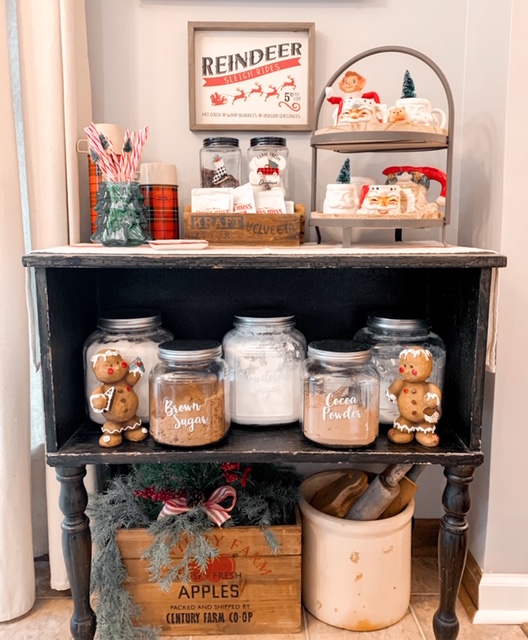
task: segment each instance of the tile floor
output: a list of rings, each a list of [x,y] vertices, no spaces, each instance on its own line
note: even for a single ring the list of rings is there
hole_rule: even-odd
[[[401,621],[392,627],[374,632],[351,632],[328,626],[305,612],[303,632],[296,634],[277,634],[270,636],[251,636],[257,640],[320,640],[435,640],[432,628],[432,617],[438,605],[438,581],[436,568],[436,559],[429,557],[414,557],[413,563],[411,604],[407,613]],[[57,592],[49,588],[48,563],[41,560],[36,562],[37,596],[35,605],[29,613],[13,621],[0,623],[0,640],[70,640],[69,624],[72,608],[69,592]],[[526,640],[528,633],[526,626],[480,625],[472,625],[465,610],[459,601],[457,611],[461,626],[458,640]],[[241,640],[242,636],[199,636],[196,640]],[[178,637],[182,640],[192,640],[186,637]]]

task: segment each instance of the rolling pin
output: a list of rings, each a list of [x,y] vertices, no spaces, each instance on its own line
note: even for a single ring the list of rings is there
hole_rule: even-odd
[[[345,517],[350,520],[376,520],[394,500],[400,491],[400,481],[413,466],[411,463],[390,465],[386,469],[376,476],[369,486],[361,495],[354,504]]]

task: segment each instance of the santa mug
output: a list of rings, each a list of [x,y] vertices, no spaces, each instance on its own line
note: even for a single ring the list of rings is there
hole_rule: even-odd
[[[327,185],[325,197],[323,204],[323,213],[328,214],[355,215],[357,211],[359,204],[361,192],[364,185],[369,185],[374,183],[373,179],[365,177],[350,177],[350,183],[332,183]]]
[[[387,110],[386,105],[378,103],[372,99],[352,97],[344,100],[341,111],[338,118],[338,124],[353,124],[361,122],[370,123],[376,123],[385,122],[387,114]]]

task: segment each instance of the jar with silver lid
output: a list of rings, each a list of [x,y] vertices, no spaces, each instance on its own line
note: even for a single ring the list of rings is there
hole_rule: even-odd
[[[300,420],[302,411],[302,367],[306,352],[306,342],[302,333],[295,328],[295,315],[259,310],[244,312],[234,317],[234,328],[225,335],[223,341],[225,358],[230,371],[231,391],[231,418],[233,423],[252,426],[269,426],[296,423]]]
[[[380,375],[380,423],[391,424],[399,417],[399,411],[397,405],[389,399],[388,388],[399,376],[399,354],[403,349],[415,346],[423,347],[430,351],[433,357],[433,371],[428,380],[434,383],[443,391],[446,356],[446,351],[444,343],[441,337],[431,331],[431,323],[426,317],[412,318],[406,314],[393,311],[380,311],[370,313],[367,318],[367,326],[356,332],[354,339],[367,343],[371,347],[373,363]]]
[[[241,152],[238,139],[229,137],[212,137],[204,139],[200,154],[201,176],[201,188],[235,188],[240,186],[241,182]]]
[[[149,382],[150,390],[150,432],[153,439],[159,443],[179,447],[196,447],[212,444],[221,440],[229,430],[229,388],[226,365],[222,357],[222,348],[219,342],[212,340],[174,340],[160,344],[158,349],[159,361],[150,374]]]
[[[370,445],[378,437],[379,427],[379,376],[371,360],[371,352],[368,345],[349,340],[323,340],[309,343],[308,356],[304,365],[304,408],[302,426],[304,435],[309,439],[320,444],[337,448],[361,447]]]
[[[267,190],[277,187],[284,189],[284,196],[287,197],[288,193],[288,168],[289,162],[288,158],[289,154],[285,138],[269,136],[254,137],[250,141],[250,146],[248,150],[248,173],[249,181],[255,190]]]
[[[100,383],[95,376],[92,365],[95,354],[105,349],[118,352],[127,363],[142,374],[134,388],[139,400],[137,414],[143,423],[149,423],[148,378],[151,369],[158,361],[157,352],[158,344],[173,338],[172,333],[162,327],[161,313],[155,309],[130,309],[111,310],[102,313],[96,319],[97,329],[85,341],[83,349],[84,356],[85,388],[87,412],[91,420],[102,425],[105,421],[104,413],[94,410],[91,405],[90,396],[93,391]]]

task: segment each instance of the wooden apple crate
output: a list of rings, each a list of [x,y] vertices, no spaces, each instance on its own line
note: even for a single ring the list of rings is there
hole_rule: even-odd
[[[281,546],[276,555],[270,549],[259,527],[216,528],[208,534],[208,538],[219,550],[219,555],[210,564],[205,574],[194,576],[190,583],[175,582],[168,592],[163,591],[157,583],[149,582],[146,560],[140,558],[154,540],[144,529],[121,530],[117,532],[117,541],[129,578],[125,584],[135,603],[142,607],[141,616],[134,624],[142,624],[160,628],[161,635],[201,635],[295,633],[301,631],[301,522],[298,514],[296,524],[270,527]],[[183,543],[172,550],[171,557],[182,558]]]
[[[305,214],[304,206],[300,204],[295,204],[293,214],[217,214],[205,212],[192,212],[189,204],[184,209],[184,238],[189,239],[201,239],[206,240],[211,244],[286,246],[295,246],[301,244],[304,240]]]

